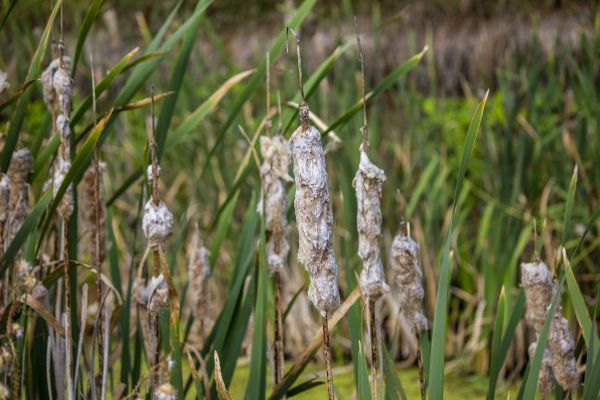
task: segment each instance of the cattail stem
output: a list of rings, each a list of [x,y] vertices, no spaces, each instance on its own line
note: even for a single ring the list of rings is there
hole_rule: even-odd
[[[72,374],[72,365],[71,348],[72,338],[71,331],[72,327],[71,310],[70,276],[69,265],[68,234],[68,229],[69,219],[63,217],[62,226],[63,224],[63,268],[64,274],[63,278],[64,286],[65,332],[65,347],[66,362],[67,388],[68,400],[74,400]]]
[[[274,345],[274,357],[275,371],[274,388],[282,381],[284,373],[284,349],[283,330],[282,305],[282,286],[280,272],[274,272],[275,298],[274,300],[275,304],[275,314]]]
[[[331,355],[330,338],[328,324],[328,319],[327,315],[322,317],[323,329],[323,341],[324,351],[326,362],[327,383],[328,395],[328,400],[334,400],[335,398],[333,386],[333,374],[331,362]]]
[[[371,350],[371,396],[373,400],[376,400],[378,391],[377,390],[377,340],[375,310],[375,302],[369,299],[367,309],[368,309],[369,331],[370,332]]]
[[[421,399],[424,400],[426,399],[426,388],[424,378],[424,369],[422,357],[421,346],[421,332],[417,336],[417,358],[419,377],[420,389]]]

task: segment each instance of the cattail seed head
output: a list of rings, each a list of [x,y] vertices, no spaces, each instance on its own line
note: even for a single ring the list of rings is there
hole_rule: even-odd
[[[146,307],[150,312],[157,313],[160,309],[165,308],[168,304],[168,285],[163,274],[162,273],[157,276],[151,277],[147,286],[144,286],[142,282],[136,282],[135,292],[138,303]]]
[[[60,67],[60,58],[55,58],[43,72],[41,76],[41,80],[43,88],[44,101],[50,110],[56,110],[59,101],[54,82],[56,74]],[[67,56],[63,56],[63,61],[64,69],[70,70],[71,66],[71,59]],[[59,77],[59,79],[64,80],[64,77]],[[59,84],[62,89],[63,84]]]
[[[536,338],[540,335],[556,289],[551,273],[545,263],[539,261],[537,262],[521,264],[521,282],[525,291],[527,303],[526,316],[527,320],[536,332]],[[568,322],[563,316],[560,304],[558,304],[553,315],[548,336],[548,346],[550,353],[549,360],[554,376],[563,389],[567,390],[579,383],[579,375],[577,371],[574,355],[575,346],[573,338],[569,330]]]
[[[552,393],[554,386],[553,378],[553,374],[550,361],[550,351],[546,348],[544,351],[541,367],[539,373],[537,388],[542,398],[548,397]],[[537,343],[533,341],[528,349],[529,357],[533,358],[535,354]]]
[[[70,114],[71,101],[73,85],[73,80],[70,75],[70,73],[66,67],[67,66],[59,66],[54,75],[53,82],[53,86],[57,96],[58,96],[58,103],[63,114],[68,115]]]
[[[102,198],[102,176],[105,171],[106,167],[105,163],[100,162],[98,165],[99,178],[95,166],[92,165],[86,172],[83,179],[84,189],[82,206],[86,226],[90,227],[92,242],[95,244],[91,246],[92,260],[100,265],[103,263],[106,257],[106,232],[105,228],[106,208],[105,203]],[[98,198],[96,198],[96,187],[95,189],[96,178],[99,182],[99,188]],[[98,239],[98,249],[96,248],[95,241],[96,236]],[[99,226],[96,225],[98,220]]]
[[[363,268],[360,275],[360,285],[362,294],[371,301],[375,301],[390,290],[386,282],[380,255],[381,226],[382,222],[381,205],[382,187],[386,177],[384,171],[373,164],[361,146],[359,168],[353,181],[356,192],[358,206],[357,219],[357,227],[359,239],[359,246],[358,253],[363,263]]]
[[[27,215],[29,207],[28,187],[27,180],[33,164],[33,157],[27,148],[23,148],[13,153],[7,174],[10,179],[9,214],[9,226],[7,232],[7,239],[6,244],[10,243],[20,228]]]
[[[4,224],[8,219],[10,207],[9,205],[10,197],[10,192],[11,182],[9,177],[7,174],[1,173],[0,176],[0,224]]]
[[[210,295],[208,285],[211,272],[209,261],[209,252],[207,248],[203,246],[199,232],[195,230],[187,250],[188,256],[188,271],[189,291],[191,299],[191,305],[192,315],[198,320],[205,318]]]
[[[320,134],[312,125],[305,129],[301,126],[293,134],[290,140],[293,158],[293,167],[296,185],[296,192],[294,204],[299,235],[299,245],[298,258],[310,274],[310,284],[308,297],[324,318],[332,312],[339,306],[340,299],[337,281],[337,266],[333,246],[333,220],[328,187],[326,166]]]
[[[528,322],[533,328],[537,337],[541,332],[546,317],[547,307],[551,302],[554,288],[552,277],[545,263],[541,262],[525,263],[521,263],[521,282],[525,291],[527,301],[526,314],[526,318]]]
[[[174,225],[174,220],[173,215],[161,200],[157,206],[151,198],[146,204],[144,209],[143,224],[143,231],[149,246],[153,248],[161,245],[169,238],[172,233]]]
[[[576,386],[579,382],[579,376],[574,355],[575,348],[575,344],[569,328],[568,321],[562,315],[561,309],[557,309],[554,314],[548,338],[548,345],[551,355],[551,364],[554,372],[554,376],[563,389],[567,390]]]
[[[155,399],[158,400],[176,400],[177,398],[177,390],[169,383],[165,383],[161,385],[160,385],[155,392]]]
[[[419,259],[419,246],[410,236],[399,235],[394,238],[390,253],[390,261],[392,270],[399,288],[399,298],[402,311],[408,320],[412,322],[414,329],[418,332],[428,329],[428,321],[423,312],[422,304],[424,296],[424,291],[422,282],[423,277]]]
[[[65,156],[70,155],[71,132],[69,124],[69,120],[64,114],[60,114],[57,116],[56,123],[57,129],[60,134],[60,139],[62,147],[60,148]]]
[[[270,273],[283,269],[289,250],[289,245],[285,233],[285,229],[287,225],[287,195],[284,183],[292,180],[288,173],[292,157],[289,144],[280,134],[271,138],[263,135],[260,139],[261,152],[265,161],[261,167],[262,198],[258,208],[262,214],[264,206],[265,220],[265,226],[268,236],[266,246],[268,265]]]

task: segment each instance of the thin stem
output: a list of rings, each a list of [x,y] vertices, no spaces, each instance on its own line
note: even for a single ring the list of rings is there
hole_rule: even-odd
[[[377,337],[376,330],[375,307],[375,302],[369,299],[368,300],[368,308],[369,326],[371,345],[371,380],[372,384],[371,387],[372,399],[377,400]]]
[[[266,114],[267,118],[266,123],[266,128],[268,136],[271,137],[272,135],[272,120],[270,116],[271,101],[270,96],[270,53],[268,50],[266,53]]]
[[[424,378],[424,369],[421,350],[421,334],[420,332],[417,336],[417,360],[418,364],[419,376],[420,389],[421,399],[424,400],[426,399],[426,388]]]
[[[299,110],[300,118],[303,132],[309,129],[309,117],[310,113],[309,108],[305,101],[302,73],[301,63],[301,42],[300,37],[292,28],[288,26],[286,30],[286,52],[289,52],[288,44],[289,40],[288,37],[290,30],[296,38],[297,60],[298,76],[301,99]]]
[[[333,385],[333,375],[331,361],[331,355],[330,340],[328,324],[328,320],[327,316],[322,317],[323,329],[323,343],[326,362],[327,380],[328,400],[335,400]]]
[[[152,200],[155,206],[159,206],[158,181],[158,164],[156,144],[155,137],[155,112],[154,89],[154,85],[152,85],[151,90],[151,132],[149,140],[150,144],[151,151],[152,173]]]
[[[283,332],[282,305],[282,289],[280,272],[276,271],[274,274],[275,292],[275,316],[274,349],[275,372],[274,387],[276,387],[282,381],[284,373],[284,351]]]
[[[363,110],[363,125],[361,129],[361,132],[363,136],[363,150],[365,153],[368,151],[369,143],[368,133],[367,110],[366,105],[365,86],[366,82],[365,77],[364,58],[361,44],[358,23],[358,19],[355,15],[354,17],[355,33],[356,37],[358,53],[358,57],[361,67],[361,90]]]

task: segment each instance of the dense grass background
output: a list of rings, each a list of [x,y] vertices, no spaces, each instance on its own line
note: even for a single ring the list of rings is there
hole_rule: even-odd
[[[502,2],[481,9],[474,3],[424,5],[379,3],[371,9],[351,2],[258,3],[240,10],[229,2],[198,1],[177,5],[166,2],[70,2],[64,2],[64,38],[69,54],[77,54],[72,122],[76,146],[72,177],[77,184],[96,144],[107,167],[103,182],[108,211],[109,258],[104,269],[123,300],[115,309],[111,343],[115,366],[108,381],[112,393],[120,381],[131,391],[147,368],[132,302],[132,283],[146,246],[141,231],[141,207],[149,195],[143,173],[148,160],[146,121],[151,113],[146,101],[121,112],[119,107],[148,98],[152,84],[158,93],[174,92],[157,101],[157,140],[162,167],[161,196],[175,215],[176,230],[166,249],[167,258],[183,307],[180,329],[182,343],[188,331],[186,248],[195,223],[212,253],[210,331],[186,338],[205,358],[207,375],[212,378],[214,349],[219,353],[225,384],[236,381],[238,363],[249,363],[258,397],[272,392],[265,379],[270,372],[266,347],[272,338],[272,288],[256,245],[261,240],[261,220],[256,211],[260,188],[259,174],[244,132],[255,142],[265,117],[264,54],[270,47],[273,106],[279,91],[283,110],[274,120],[288,137],[297,124],[294,102],[299,100],[293,44],[288,57],[285,52],[285,24],[298,28],[302,35],[307,99],[326,144],[342,296],[349,297],[361,266],[357,255],[356,202],[351,182],[357,167],[360,140],[359,71],[352,33],[352,14],[360,13],[366,45],[367,91],[376,91],[368,103],[372,160],[386,171],[383,202],[384,260],[401,221],[410,221],[413,238],[420,244],[426,286],[425,309],[430,320],[447,313],[447,323],[435,326],[434,345],[444,343],[444,352],[433,354],[436,375],[492,377],[501,385],[518,385],[528,366],[527,346],[534,336],[520,319],[518,262],[532,259],[534,220],[542,257],[559,279],[566,272],[563,310],[579,343],[578,356],[591,369],[600,365],[591,362],[592,314],[599,297],[600,225],[596,220],[600,193],[600,18],[594,8],[585,4],[562,6],[546,1],[536,16],[561,15],[575,6],[591,12],[567,42],[536,34],[536,25],[503,54],[499,64],[467,55],[470,49],[488,45],[486,41],[457,44],[458,64],[438,57],[450,51],[437,45],[436,27],[444,11],[491,23]],[[8,72],[9,89],[0,99],[0,130],[4,144],[0,161],[5,171],[14,148],[29,147],[35,159],[30,181],[32,205],[38,204],[20,241],[24,257],[36,265],[46,253],[52,261],[52,203],[43,190],[58,143],[51,135],[51,119],[42,100],[39,81],[27,87],[19,97],[11,98],[25,82],[36,79],[51,59],[51,40],[58,40],[60,14],[56,8],[46,36],[42,34],[52,10],[50,3],[1,0],[0,69]],[[293,247],[284,281],[284,305],[291,304],[286,322],[286,359],[291,361],[303,351],[320,324],[301,289],[308,278],[296,260],[297,235],[291,207],[289,237]],[[26,308],[17,318],[27,332],[18,345],[27,397],[46,398],[45,360],[34,353],[45,348],[44,323]],[[358,301],[331,334],[336,366],[351,366],[359,393],[365,359],[357,347],[367,339]],[[400,314],[393,290],[379,304],[384,341],[397,368],[415,365],[415,339]],[[89,264],[89,228],[71,220],[71,258]],[[92,131],[90,53],[94,54],[97,82],[105,77],[105,90],[98,94],[98,116],[112,111],[101,128]],[[164,340],[163,354],[183,352],[177,387],[182,389],[192,382],[185,347],[174,349]],[[80,293],[82,283],[95,280],[90,271],[73,261],[72,292]],[[402,53],[391,44],[396,27],[409,19],[416,14],[414,25],[402,25]],[[444,293],[442,265],[446,265],[447,303],[436,306],[436,293]],[[507,9],[523,16],[532,5],[509,4]],[[247,37],[247,47],[230,46],[238,36]],[[572,262],[568,269],[560,257],[561,244]],[[2,269],[12,266],[10,248],[2,262]],[[56,279],[45,278],[53,300]],[[74,331],[93,328],[92,312],[86,327],[75,324]],[[483,111],[481,99],[488,88],[492,88]],[[320,397],[323,385],[306,392]],[[256,333],[257,326],[265,329],[266,337]],[[470,123],[481,118],[479,131]],[[454,182],[465,172],[457,191]],[[160,334],[168,338],[168,323]],[[490,37],[489,46],[502,46]],[[453,75],[444,77],[444,64]],[[309,380],[309,373],[293,385]],[[90,293],[90,305],[99,301]],[[77,306],[72,320],[79,321]]]

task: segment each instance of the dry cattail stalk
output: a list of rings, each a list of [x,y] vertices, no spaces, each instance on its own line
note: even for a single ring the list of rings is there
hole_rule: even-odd
[[[191,311],[194,318],[198,323],[198,334],[202,339],[204,335],[204,331],[208,317],[207,313],[210,300],[209,285],[209,280],[211,272],[209,261],[209,250],[203,246],[197,227],[193,233],[190,243],[187,250],[188,256],[188,275],[189,289],[191,304]]]
[[[399,288],[399,299],[402,311],[405,316],[411,323],[413,329],[418,333],[424,330],[428,329],[428,321],[423,312],[422,304],[424,296],[423,282],[423,277],[419,259],[419,245],[409,236],[399,234],[394,238],[390,253],[390,258],[391,268],[395,277],[396,282]]]
[[[281,135],[271,137],[261,136],[260,141],[261,151],[264,161],[261,167],[262,199],[258,207],[261,213],[264,207],[265,227],[268,237],[266,245],[268,267],[270,273],[283,270],[289,249],[289,245],[285,233],[287,222],[287,195],[284,184],[292,180],[288,173],[292,157],[289,145]]]
[[[105,171],[106,165],[100,161],[97,172],[94,164],[87,170],[83,178],[84,191],[82,202],[82,210],[85,218],[84,226],[90,227],[92,242],[90,248],[93,262],[96,266],[102,264],[106,257],[106,233],[105,228],[106,208],[101,196],[102,189],[95,188],[97,184],[102,185],[100,178]],[[97,189],[99,192],[97,197],[96,193]]]
[[[534,262],[521,264],[521,282],[524,287],[527,301],[526,318],[536,333],[536,338],[540,335],[556,288],[550,272],[546,264],[539,260]],[[574,387],[579,381],[579,374],[576,368],[576,362],[574,356],[575,345],[572,335],[569,330],[568,322],[563,316],[560,304],[555,309],[548,336],[548,348],[550,352],[550,363],[554,376],[563,389],[567,390]]]
[[[383,184],[386,178],[383,170],[379,168],[370,161],[362,145],[361,147],[359,168],[353,182],[356,192],[358,208],[357,217],[357,225],[359,240],[359,246],[358,253],[363,263],[363,268],[360,275],[360,285],[362,294],[369,301],[375,301],[390,290],[386,282],[380,255],[381,227],[382,217],[380,204]]]
[[[8,246],[20,228],[27,215],[29,206],[28,187],[27,180],[33,164],[33,157],[27,148],[23,148],[13,153],[7,174],[10,179],[9,214],[6,236],[5,246]]]
[[[550,363],[550,351],[546,348],[544,351],[544,353],[538,379],[537,388],[542,398],[546,398],[551,394],[554,387],[552,369]],[[537,344],[538,343],[534,342],[529,346],[528,351],[530,358],[533,358],[536,350]]]
[[[327,178],[326,164],[319,131],[309,124],[309,108],[304,99],[304,94],[301,70],[300,37],[292,30],[296,38],[298,61],[298,73],[300,85],[301,99],[299,110],[301,126],[295,130],[290,139],[296,187],[294,204],[299,237],[298,259],[310,274],[310,282],[308,297],[321,314],[323,320],[324,346],[327,370],[328,396],[330,400],[334,398],[328,327],[328,318],[338,307],[340,303],[339,287],[337,281],[337,265],[333,247],[333,220]]]

